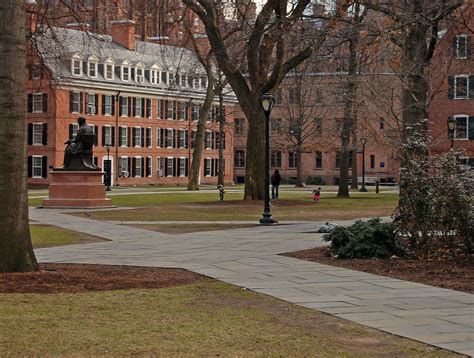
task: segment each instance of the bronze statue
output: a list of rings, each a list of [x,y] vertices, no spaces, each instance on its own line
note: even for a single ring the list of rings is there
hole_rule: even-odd
[[[76,137],[72,140],[66,141],[67,147],[65,148],[64,159],[64,165],[63,169],[72,170],[100,170],[93,162],[93,147],[95,139],[95,135],[91,126],[87,125],[85,117],[79,117],[77,120],[79,127]]]

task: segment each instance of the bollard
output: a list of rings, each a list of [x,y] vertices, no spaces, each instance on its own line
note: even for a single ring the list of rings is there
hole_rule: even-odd
[[[379,192],[380,180],[376,180],[375,182],[376,188],[375,187],[376,191],[376,194],[380,193]]]
[[[224,201],[224,199],[225,189],[223,185],[219,184],[217,187],[219,191],[219,195],[220,201]]]

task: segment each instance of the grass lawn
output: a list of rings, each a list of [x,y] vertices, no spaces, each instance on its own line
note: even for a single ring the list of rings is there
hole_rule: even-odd
[[[207,282],[198,284],[160,289],[140,290],[109,291],[75,294],[0,294],[0,356],[68,356],[89,355],[112,356],[134,355],[191,356],[291,356],[344,357],[377,356],[447,357],[456,355],[420,343],[388,334],[324,314],[294,306],[272,298],[218,282]]]
[[[81,243],[83,242],[100,241],[100,239],[84,234],[60,228],[46,225],[30,225],[30,230],[32,242],[34,248],[42,248],[47,247],[67,245]]]
[[[207,194],[188,193],[190,194],[162,194],[154,196],[144,196],[138,195],[118,197],[113,198],[115,206],[120,202],[128,204],[123,206],[139,205],[142,197],[142,205],[147,207],[130,210],[96,211],[88,213],[88,217],[99,220],[121,220],[163,221],[172,220],[181,221],[185,220],[198,221],[214,220],[219,221],[227,221],[244,220],[255,221],[260,218],[263,207],[263,202],[252,202],[239,200],[243,194],[234,194],[226,195],[226,201],[220,202],[216,200],[216,195]],[[364,217],[389,216],[394,210],[398,201],[398,195],[394,193],[355,195],[348,199],[338,199],[335,194],[323,194],[321,203],[313,203],[309,193],[303,192],[292,192],[282,194],[280,199],[272,202],[272,215],[279,220],[340,220]],[[79,212],[73,215],[84,215]],[[153,200],[153,205],[149,204]]]

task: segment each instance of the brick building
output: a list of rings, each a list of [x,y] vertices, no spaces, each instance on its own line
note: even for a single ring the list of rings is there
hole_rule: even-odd
[[[430,69],[430,76],[432,92],[432,99],[429,109],[431,143],[432,151],[438,153],[448,150],[452,143],[457,148],[465,151],[465,158],[462,159],[474,169],[474,59],[473,55],[474,45],[472,33],[469,29],[474,27],[474,13],[472,5],[466,5],[462,10],[462,19],[466,22],[465,26],[459,25],[444,35],[439,46],[436,51],[433,63]],[[454,118],[456,122],[453,143],[447,126],[448,118]]]
[[[77,130],[76,118],[83,115],[96,132],[95,161],[101,167],[111,163],[113,185],[156,184],[185,184],[192,155],[193,139],[201,104],[204,100],[207,84],[206,74],[191,51],[181,48],[135,40],[135,22],[126,20],[112,22],[112,36],[82,31],[78,29],[53,28],[36,34],[37,56],[30,56],[26,91],[28,98],[28,171],[30,185],[48,185],[48,171],[53,167],[61,167],[63,162],[64,142],[73,138]],[[201,183],[216,183],[218,167],[217,109],[214,107],[207,125],[201,170]],[[233,176],[232,159],[232,130],[226,129],[224,146],[225,181],[230,182]],[[227,123],[232,123],[232,116],[235,99],[231,94],[225,97]],[[110,145],[109,156],[105,149]]]

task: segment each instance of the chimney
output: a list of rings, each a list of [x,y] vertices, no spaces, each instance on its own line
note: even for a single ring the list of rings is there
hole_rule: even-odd
[[[25,2],[26,15],[26,19],[25,28],[27,37],[31,36],[32,35],[36,32],[37,22],[36,5],[37,4],[33,1],[30,0]]]
[[[120,20],[118,21],[112,21],[111,23],[112,29],[111,33],[113,41],[118,43],[130,50],[136,50],[136,34],[135,36],[136,28],[136,23],[131,20]]]
[[[88,23],[82,23],[78,22],[80,23],[70,23],[66,24],[66,28],[69,29],[73,30],[89,32],[90,30],[90,24]]]

